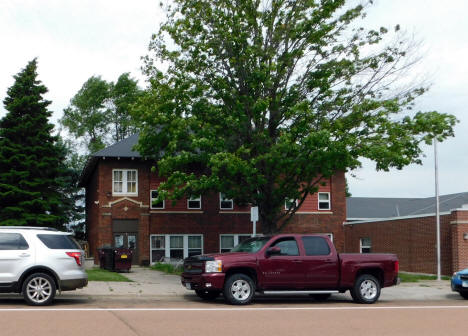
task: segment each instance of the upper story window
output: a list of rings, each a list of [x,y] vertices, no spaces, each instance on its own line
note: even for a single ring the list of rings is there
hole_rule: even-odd
[[[295,205],[297,208],[298,202],[298,200],[290,199],[286,199],[285,202],[285,210],[288,210],[294,207]]]
[[[190,209],[201,209],[201,195],[199,196],[191,196],[187,201],[187,208]]]
[[[138,185],[137,181],[138,179],[138,174],[136,169],[113,169],[113,194],[120,195],[137,195]]]
[[[321,210],[330,210],[331,208],[330,193],[328,192],[319,192],[318,195],[318,209]]]
[[[165,207],[165,202],[164,200],[160,201],[157,201],[158,195],[159,195],[157,190],[151,190],[150,193],[150,208],[153,209],[164,209]]]
[[[231,199],[226,198],[226,196],[224,193],[220,193],[220,209],[225,210],[232,210],[233,208],[233,200]]]

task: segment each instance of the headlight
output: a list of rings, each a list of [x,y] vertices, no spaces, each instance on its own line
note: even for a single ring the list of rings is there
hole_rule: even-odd
[[[222,272],[222,261],[220,260],[216,260],[212,261],[207,261],[205,265],[205,272],[207,273]]]

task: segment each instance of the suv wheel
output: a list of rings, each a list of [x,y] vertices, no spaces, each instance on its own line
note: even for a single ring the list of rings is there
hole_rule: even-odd
[[[378,280],[373,276],[368,274],[364,274],[359,276],[356,281],[353,288],[351,289],[351,293],[353,300],[357,303],[361,303],[370,304],[375,303],[378,299],[380,295],[380,284]]]
[[[55,282],[53,278],[47,274],[43,273],[34,273],[26,278],[24,282],[22,287],[22,291],[24,298],[29,305],[47,305],[51,303],[55,296],[56,290]]]
[[[229,303],[235,305],[244,305],[248,304],[252,301],[255,291],[255,285],[252,279],[248,276],[244,274],[232,274],[227,280],[224,287],[224,296]]]
[[[216,299],[220,294],[220,292],[218,291],[199,290],[195,290],[196,295],[202,299],[206,301],[212,301]]]

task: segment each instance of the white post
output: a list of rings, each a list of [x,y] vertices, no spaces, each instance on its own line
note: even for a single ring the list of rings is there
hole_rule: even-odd
[[[433,140],[434,146],[434,150],[435,172],[435,183],[436,205],[436,237],[437,243],[436,241],[437,249],[437,280],[441,280],[441,260],[440,237],[440,216],[439,195],[438,172],[438,167],[437,144],[437,139],[435,137]]]
[[[256,235],[256,223],[258,220],[258,207],[251,207],[251,220],[253,223],[253,230],[252,237],[255,237]]]

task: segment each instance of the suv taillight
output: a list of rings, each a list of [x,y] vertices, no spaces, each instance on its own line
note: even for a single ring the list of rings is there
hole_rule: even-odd
[[[81,266],[81,253],[79,252],[66,252],[67,255],[75,259],[76,262],[78,266]]]

